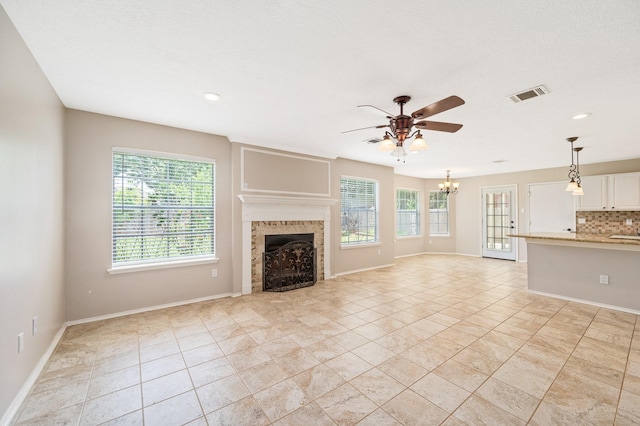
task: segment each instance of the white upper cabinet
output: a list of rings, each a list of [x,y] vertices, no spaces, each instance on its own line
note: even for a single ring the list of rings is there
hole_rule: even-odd
[[[602,176],[585,176],[581,178],[581,185],[585,195],[577,197],[577,210],[640,210],[640,173],[627,173]]]
[[[609,176],[609,194],[610,208],[618,210],[636,210],[640,209],[640,173],[630,173],[628,174],[619,174]]]
[[[607,176],[585,176],[581,178],[581,185],[585,195],[580,196],[576,196],[577,200],[577,210],[600,210],[607,209],[608,205],[607,200]]]

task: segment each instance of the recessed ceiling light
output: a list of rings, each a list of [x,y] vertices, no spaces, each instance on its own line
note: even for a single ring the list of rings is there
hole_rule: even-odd
[[[493,160],[492,162],[498,164],[507,162],[507,160],[501,159],[497,160]]]
[[[208,100],[213,101],[217,101],[221,99],[221,97],[219,94],[211,92],[206,92],[202,95]]]
[[[572,117],[575,120],[583,119],[590,116],[592,114],[590,113],[580,113],[582,114],[578,114]]]

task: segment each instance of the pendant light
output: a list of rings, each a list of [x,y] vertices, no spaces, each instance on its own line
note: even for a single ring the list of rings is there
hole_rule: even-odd
[[[568,176],[570,180],[564,191],[574,191],[579,187],[576,181],[577,173],[577,168],[574,162],[574,154],[573,156],[574,151],[573,144],[579,137],[571,137],[566,139],[571,145],[571,164],[569,170]]]
[[[572,195],[576,195],[580,196],[584,195],[584,192],[581,186],[581,179],[579,169],[579,152],[584,148],[582,147],[577,147],[572,150],[576,152],[576,187],[577,188],[572,191]]]

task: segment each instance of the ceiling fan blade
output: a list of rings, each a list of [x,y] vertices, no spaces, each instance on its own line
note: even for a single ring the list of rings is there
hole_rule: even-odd
[[[415,119],[422,119],[448,110],[459,106],[464,104],[466,102],[458,96],[453,95],[436,102],[412,113],[412,117]]]
[[[461,124],[450,123],[429,121],[420,121],[414,125],[416,128],[426,130],[441,131],[445,132],[454,133],[464,126]]]
[[[390,118],[394,117],[394,115],[375,106],[373,105],[365,104],[363,105],[359,105],[356,107],[361,108],[369,108],[373,109],[373,112],[384,115],[386,118]]]
[[[354,129],[346,131],[340,132],[343,134],[352,132],[357,131],[368,129],[377,128],[375,129],[387,127],[390,125],[386,124],[384,125],[371,126],[362,128]]]

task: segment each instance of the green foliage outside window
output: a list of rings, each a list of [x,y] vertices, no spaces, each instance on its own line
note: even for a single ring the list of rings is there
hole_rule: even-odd
[[[341,177],[341,244],[347,245],[378,242],[378,200],[378,183],[375,181]]]
[[[180,160],[120,152],[113,152],[113,234],[112,261],[114,265],[159,262],[185,258],[215,255],[214,220],[214,166],[213,162]]]
[[[420,235],[420,202],[419,191],[406,189],[398,189],[396,192],[396,235],[400,237],[407,236],[416,236]]]

